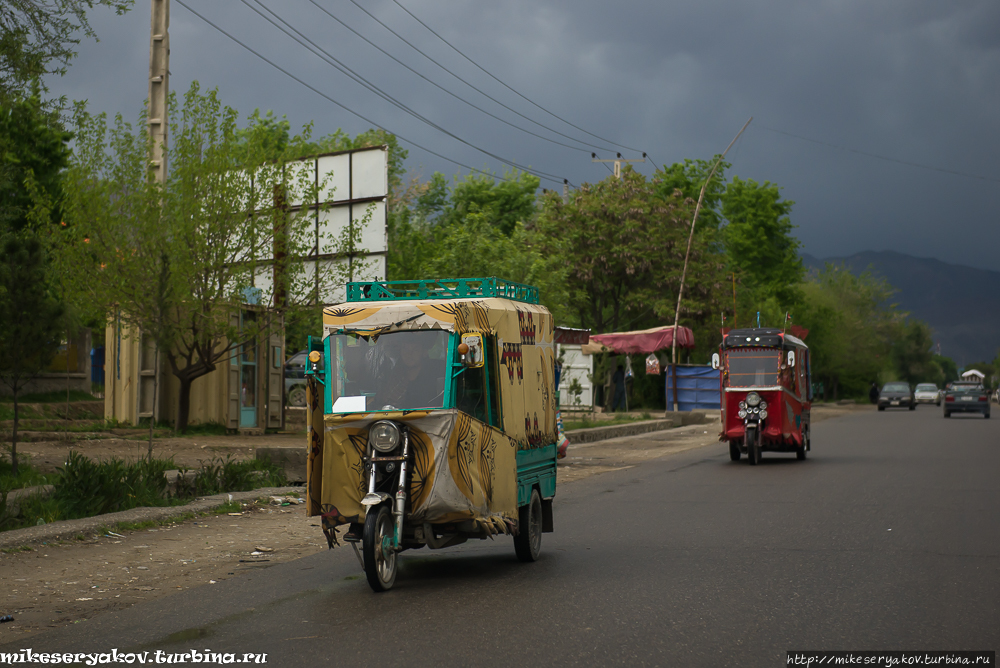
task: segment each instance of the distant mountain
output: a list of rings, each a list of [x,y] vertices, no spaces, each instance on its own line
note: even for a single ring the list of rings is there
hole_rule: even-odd
[[[866,251],[849,256],[819,259],[806,253],[801,255],[807,270],[822,270],[826,263],[842,264],[857,274],[871,267],[873,273],[884,278],[898,291],[893,298],[901,309],[926,322],[933,328],[935,340],[940,343],[941,354],[952,358],[961,367],[971,362],[992,360],[1000,347],[1000,272],[979,269],[946,263],[932,258],[919,258],[891,251],[872,252]]]

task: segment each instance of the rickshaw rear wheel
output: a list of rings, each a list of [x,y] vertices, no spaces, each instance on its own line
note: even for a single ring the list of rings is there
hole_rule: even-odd
[[[741,453],[738,445],[735,441],[730,441],[729,444],[730,455],[731,461],[739,461],[741,457]]]
[[[533,489],[529,503],[519,508],[519,519],[518,534],[514,536],[514,544],[517,557],[520,561],[528,563],[536,561],[540,552],[542,533],[542,514],[541,499],[537,489]]]
[[[370,509],[365,521],[363,535],[363,556],[366,578],[371,588],[376,592],[387,591],[393,586],[397,571],[397,553],[393,551],[383,551],[383,545],[385,537],[391,539],[394,535],[394,521],[389,507],[383,504],[376,509]]]

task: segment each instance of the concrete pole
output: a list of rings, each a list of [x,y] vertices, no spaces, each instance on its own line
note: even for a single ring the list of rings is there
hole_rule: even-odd
[[[151,168],[155,180],[164,183],[166,178],[166,158],[163,150],[167,143],[168,136],[167,99],[169,91],[169,0],[151,0],[150,58],[149,64],[148,115],[149,134],[153,143],[152,152]]]
[[[152,178],[162,184],[166,182],[167,168],[167,158],[165,151],[168,139],[168,121],[167,104],[169,89],[169,0],[151,0],[150,48],[148,102],[148,131],[152,143],[150,169]],[[158,347],[153,341],[154,353],[152,376],[152,394],[148,450],[148,457],[152,459],[153,441],[153,428],[159,415],[157,391],[160,372]],[[141,361],[144,343],[140,337],[139,356]],[[141,377],[138,387],[142,388]]]

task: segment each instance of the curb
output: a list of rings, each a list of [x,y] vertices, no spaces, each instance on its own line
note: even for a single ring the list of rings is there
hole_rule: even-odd
[[[202,497],[182,506],[154,507],[143,507],[81,519],[57,521],[44,525],[0,532],[0,548],[9,548],[36,542],[45,542],[74,537],[79,534],[96,533],[98,529],[122,522],[161,521],[188,513],[210,511],[231,501],[247,501],[269,496],[279,496],[294,492],[302,493],[305,489],[300,486],[262,488],[246,492],[224,493],[207,497]]]
[[[595,442],[625,436],[636,435],[665,430],[680,426],[672,419],[663,419],[600,427],[596,427],[569,431],[564,433],[571,445]]]

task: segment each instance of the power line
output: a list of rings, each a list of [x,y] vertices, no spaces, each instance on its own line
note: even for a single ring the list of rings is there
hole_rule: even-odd
[[[812,143],[869,157],[882,160],[919,168],[953,175],[993,182],[1000,182],[1000,179],[927,165],[872,153],[830,143],[760,125],[763,130],[795,138]]]
[[[497,179],[508,181],[513,180],[503,176],[498,176],[489,172],[475,168],[441,154],[407,138],[400,134],[393,131],[353,110],[275,63],[191,8],[181,0],[174,0],[180,5],[225,36],[285,75],[347,112],[373,126],[390,133],[413,146],[428,153],[460,167]]]
[[[595,145],[568,135],[536,121],[500,101],[461,77],[438,62],[400,35],[354,0],[350,0],[355,6],[396,37],[443,70],[485,97],[520,117],[538,126],[565,138],[590,147],[602,150],[612,150],[609,148]],[[325,10],[314,0],[308,0],[313,4],[329,15],[330,13]]]
[[[368,44],[417,76],[449,95],[469,106],[511,127],[546,141],[574,150],[587,153],[589,149],[571,145],[541,135],[501,118],[451,91],[439,84],[393,55],[349,25],[341,19],[318,4],[313,3],[317,8]]]
[[[479,147],[440,126],[390,95],[373,84],[311,40],[272,11],[259,0],[254,1],[303,39],[297,38],[251,5],[247,0],[241,0],[241,2],[268,22],[325,62],[333,66],[353,80],[401,110],[433,128],[478,151],[505,164],[540,177],[549,177],[557,182],[562,178],[554,174],[519,166],[518,164]],[[310,48],[302,39],[317,50]],[[330,59],[326,61],[320,53]]]
[[[631,151],[640,152],[639,149],[632,148],[598,136],[572,123],[541,106],[511,87],[473,60],[444,38],[411,12],[397,0],[391,0],[399,7],[439,39],[472,64],[509,90],[539,109],[566,124],[588,135],[600,140]],[[351,0],[354,5],[358,4]]]

